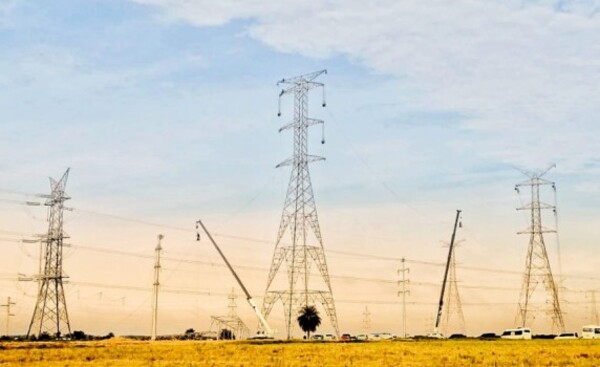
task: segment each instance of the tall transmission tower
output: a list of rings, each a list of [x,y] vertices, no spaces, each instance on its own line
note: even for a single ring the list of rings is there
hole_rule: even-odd
[[[153,288],[153,293],[152,316],[152,321],[151,340],[156,340],[157,329],[158,315],[158,296],[160,283],[159,278],[161,266],[160,261],[160,257],[162,249],[161,242],[164,237],[162,234],[158,234],[158,242],[155,251],[154,279]]]
[[[294,120],[282,127],[278,131],[293,130],[293,156],[280,163],[276,167],[291,166],[291,174],[285,200],[263,302],[263,309],[265,316],[269,315],[275,303],[280,300],[283,305],[288,339],[292,338],[292,326],[296,313],[302,306],[321,303],[336,333],[339,337],[338,321],[324,252],[323,243],[309,171],[309,163],[322,160],[326,158],[308,154],[308,128],[315,125],[324,125],[324,121],[308,117],[308,92],[314,88],[323,88],[323,108],[325,104],[324,84],[314,80],[327,71],[322,70],[312,73],[282,80],[277,84],[286,86],[279,95],[279,103],[283,95],[294,94]],[[274,290],[274,281],[284,262],[287,269],[287,290]],[[324,284],[320,288],[309,286],[310,270],[314,263]],[[286,233],[290,234],[290,244],[285,244],[283,240]]]
[[[442,323],[442,329],[445,335],[449,335],[451,331],[466,334],[466,329],[464,315],[458,287],[456,272],[456,249],[462,240],[454,244],[453,255],[450,261],[448,285],[449,289],[446,297],[445,306],[446,309],[445,316]]]
[[[407,322],[406,313],[406,296],[411,292],[407,288],[409,281],[407,277],[407,273],[410,273],[410,269],[406,267],[405,258],[401,258],[402,267],[398,270],[398,274],[401,275],[401,279],[398,282],[401,288],[398,292],[398,296],[402,296],[403,313],[403,338],[407,338],[407,330],[406,332],[407,327],[406,322]]]
[[[63,274],[63,239],[67,238],[63,232],[63,220],[64,202],[71,198],[64,193],[70,169],[67,170],[59,181],[50,178],[51,194],[42,196],[47,199],[45,203],[48,207],[48,230],[45,240],[43,273],[39,275],[39,289],[36,304],[27,334],[37,333],[38,336],[45,332],[58,337],[64,334],[64,331],[71,333],[63,285],[63,279],[68,277]]]
[[[11,297],[8,297],[7,300],[6,304],[0,305],[0,307],[5,307],[6,309],[6,336],[10,336],[10,318],[15,316],[15,315],[11,313],[11,306],[15,305],[17,304],[11,301]]]
[[[515,190],[519,193],[522,187],[529,188],[532,201],[516,210],[526,210],[530,212],[530,224],[528,228],[517,233],[529,235],[529,243],[526,258],[525,268],[519,304],[519,311],[517,317],[518,323],[522,326],[530,326],[535,318],[535,314],[539,311],[544,311],[550,315],[552,320],[552,329],[563,332],[565,328],[563,314],[561,309],[558,291],[558,286],[554,279],[544,239],[544,233],[556,233],[556,230],[544,227],[542,223],[542,210],[552,209],[556,213],[556,206],[540,202],[540,186],[551,186],[553,190],[557,190],[554,182],[546,180],[543,176],[556,165],[552,165],[545,170],[538,172],[523,172],[529,179],[516,185]],[[539,303],[544,305],[549,304],[549,308],[534,303],[534,293],[540,283],[544,286],[546,293],[546,298]]]

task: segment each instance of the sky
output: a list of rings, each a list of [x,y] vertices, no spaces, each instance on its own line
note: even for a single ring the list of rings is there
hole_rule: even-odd
[[[310,94],[309,115],[325,121],[323,145],[318,127],[310,133],[309,153],[327,157],[311,166],[311,174],[341,331],[400,333],[402,306],[397,291],[402,256],[411,270],[407,312],[410,335],[431,331],[455,210],[463,210],[456,260],[458,281],[468,335],[497,331],[514,326],[528,237],[515,234],[528,226],[527,213],[514,210],[531,200],[523,191],[518,195],[513,186],[527,179],[521,171],[542,171],[556,163],[544,178],[556,182],[559,237],[547,234],[546,242],[552,266],[560,285],[567,329],[576,330],[593,319],[590,290],[597,290],[597,236],[600,223],[600,153],[597,142],[600,131],[600,2],[589,0],[557,1],[376,1],[367,5],[360,1],[200,1],[172,0],[34,1],[0,0],[0,219],[1,257],[0,302],[9,296],[16,302],[11,333],[25,333],[34,308],[36,284],[15,279],[37,271],[38,246],[21,242],[47,230],[46,208],[23,205],[49,190],[48,177],[58,178],[71,167],[67,190],[73,210],[65,213],[69,247],[65,249],[66,292],[72,328],[92,333],[149,334],[154,250],[159,232],[165,235],[159,334],[179,333],[190,327],[207,331],[212,316],[227,313],[227,294],[237,285],[207,241],[195,242],[195,220],[202,218],[260,303],[263,295],[289,176],[288,168],[274,168],[292,153],[292,135],[277,130],[292,118],[293,99],[282,99],[282,117],[277,116],[280,79],[325,69],[327,107],[322,109],[320,92]],[[253,330],[257,319],[240,296],[237,312]],[[533,331],[551,332],[547,316],[539,311]],[[282,311],[275,309],[268,320],[284,331]],[[554,205],[554,193],[547,187],[542,190],[542,200]],[[555,229],[555,217],[548,211],[543,224]],[[331,325],[325,321],[321,332],[331,332]]]

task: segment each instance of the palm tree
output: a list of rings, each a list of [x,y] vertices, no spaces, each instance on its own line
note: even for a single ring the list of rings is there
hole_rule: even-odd
[[[317,327],[321,325],[321,318],[315,306],[311,305],[305,305],[300,309],[298,318],[297,319],[299,325],[303,331],[307,333],[307,339],[311,338],[310,337],[310,333],[316,331]]]

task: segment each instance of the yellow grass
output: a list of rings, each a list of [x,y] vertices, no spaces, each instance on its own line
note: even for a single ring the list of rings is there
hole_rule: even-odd
[[[9,343],[0,343],[0,366],[234,366],[475,366],[600,366],[600,341],[587,340],[481,341],[474,340],[444,341],[394,341],[359,343],[311,342],[278,343],[173,341],[145,342],[117,338],[113,340],[97,342]]]

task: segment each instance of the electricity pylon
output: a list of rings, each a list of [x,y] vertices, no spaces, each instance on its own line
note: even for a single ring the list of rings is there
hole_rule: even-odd
[[[402,296],[403,314],[403,338],[407,338],[407,327],[406,322],[407,324],[406,309],[406,296],[411,292],[407,288],[407,284],[411,281],[407,277],[407,273],[410,273],[410,269],[406,267],[405,258],[401,258],[402,268],[398,270],[398,274],[402,277],[398,282],[401,288],[398,292],[398,296]]]
[[[229,311],[227,315],[223,316],[211,316],[211,322],[210,331],[214,327],[216,328],[217,338],[221,339],[226,336],[221,332],[225,329],[231,331],[231,339],[244,339],[249,334],[249,330],[245,323],[241,320],[236,311],[237,306],[236,302],[237,296],[233,288],[232,289],[228,297],[229,301],[229,306],[228,304]]]
[[[365,306],[365,310],[363,313],[363,330],[366,332],[364,333],[368,333],[371,327],[371,320],[370,315],[371,317],[371,313],[368,309],[368,306]]]
[[[158,315],[158,296],[160,283],[159,279],[161,266],[160,261],[160,256],[162,249],[161,242],[165,235],[159,234],[158,237],[158,242],[155,248],[155,257],[154,274],[153,293],[152,316],[152,322],[151,339],[152,341],[156,340],[157,331]]]
[[[593,290],[587,292],[590,294],[591,300],[591,313],[590,322],[595,325],[599,325],[598,311],[597,313],[596,295],[597,291]]]
[[[269,273],[263,303],[263,312],[267,318],[275,303],[280,300],[283,305],[288,339],[292,338],[292,324],[298,311],[302,306],[321,303],[338,337],[339,331],[335,306],[324,251],[323,244],[309,171],[309,163],[324,160],[324,158],[308,154],[308,128],[319,124],[323,125],[324,121],[308,117],[308,92],[314,88],[324,88],[324,84],[313,81],[320,75],[326,73],[326,69],[313,73],[282,80],[277,84],[286,86],[279,95],[280,102],[283,95],[294,94],[294,114],[293,121],[281,127],[278,131],[292,130],[294,137],[293,141],[294,151],[293,156],[280,163],[276,167],[291,166],[291,174]],[[274,290],[274,281],[284,262],[287,269],[287,290]],[[310,269],[314,263],[324,283],[319,289],[309,285]],[[283,240],[287,232],[291,243],[286,244]],[[325,103],[323,91],[323,108]]]
[[[466,329],[464,315],[458,287],[456,272],[456,249],[461,242],[464,242],[461,240],[456,243],[453,248],[453,255],[451,258],[450,263],[448,285],[449,289],[446,297],[445,306],[446,309],[445,316],[442,323],[442,329],[445,335],[449,335],[451,331],[466,334]]]
[[[543,233],[556,233],[556,230],[547,228],[542,225],[542,210],[551,209],[556,213],[556,206],[540,202],[540,186],[550,186],[556,191],[555,183],[542,178],[549,170],[556,166],[552,165],[542,172],[523,172],[529,179],[515,186],[515,190],[519,193],[519,188],[528,186],[531,196],[531,202],[517,209],[530,211],[530,226],[517,234],[529,234],[529,243],[526,257],[525,270],[521,292],[517,319],[520,326],[530,326],[535,318],[535,313],[541,309],[533,301],[534,292],[540,283],[546,288],[546,299],[539,303],[550,304],[550,308],[542,310],[551,315],[553,330],[564,331],[564,319],[560,304],[557,284],[554,279],[544,239]]]
[[[11,313],[11,306],[15,305],[17,304],[11,301],[11,297],[7,297],[7,303],[2,305],[0,305],[0,307],[5,307],[6,309],[6,321],[5,319],[6,325],[6,336],[8,337],[10,334],[10,326],[9,328],[10,322],[10,318],[15,316],[15,315]]]
[[[38,336],[44,332],[60,337],[64,331],[71,333],[63,285],[63,279],[68,277],[63,274],[62,262],[63,258],[63,239],[67,238],[63,232],[63,220],[64,202],[71,198],[64,193],[70,168],[67,170],[59,181],[50,178],[51,194],[41,196],[47,198],[45,205],[49,207],[48,214],[48,231],[45,239],[43,273],[38,275],[40,284],[34,311],[27,334],[37,333]]]

